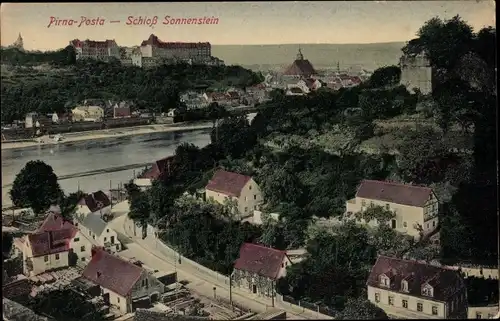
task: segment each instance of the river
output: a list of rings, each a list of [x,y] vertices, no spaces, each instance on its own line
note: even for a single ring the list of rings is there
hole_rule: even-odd
[[[3,150],[1,158],[2,162],[2,206],[10,205],[11,203],[8,193],[17,173],[24,167],[27,162],[40,159],[52,167],[57,176],[61,178],[59,182],[63,190],[67,193],[76,191],[79,186],[82,191],[91,192],[101,189],[109,191],[110,185],[115,188],[121,183],[128,182],[133,176],[135,171],[141,171],[144,166],[157,160],[174,154],[176,147],[185,142],[201,147],[206,146],[210,141],[208,129],[199,131],[144,134],[140,135],[78,142],[58,145],[50,145],[19,149]]]

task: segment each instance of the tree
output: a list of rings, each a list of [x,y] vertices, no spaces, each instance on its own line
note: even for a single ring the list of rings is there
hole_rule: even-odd
[[[302,183],[292,170],[282,167],[278,168],[268,165],[263,168],[259,178],[260,186],[267,203],[270,207],[277,206],[281,203],[300,204],[304,204],[305,200],[306,192],[305,188]]]
[[[389,319],[386,313],[381,309],[366,299],[364,298],[358,298],[354,299],[349,299],[343,311],[336,315],[336,319],[343,320],[385,320]]]
[[[71,193],[68,195],[63,197],[59,204],[61,212],[62,213],[60,213],[62,217],[68,220],[72,220],[76,210],[78,203],[84,195],[84,193],[80,191],[79,192]]]
[[[207,109],[208,111],[208,118],[212,120],[213,124],[212,130],[215,130],[219,120],[225,117],[229,114],[224,106],[220,106],[217,102],[213,102],[212,104],[211,102]]]
[[[382,87],[398,85],[400,81],[401,75],[401,70],[399,66],[387,66],[375,70],[368,80],[368,86],[375,88],[380,88]]]
[[[51,166],[47,165],[42,161],[36,160],[38,161],[29,161],[21,171],[17,175],[14,181],[10,194],[11,199],[14,205],[20,207],[31,207],[36,214],[40,214],[50,206],[57,203],[61,198],[63,194],[58,182],[58,179]]]
[[[135,194],[129,198],[129,203],[130,205],[129,210],[128,217],[138,223],[140,226],[145,227],[149,221],[151,217],[151,210],[150,201],[147,192],[140,192]]]
[[[9,257],[12,249],[13,241],[13,237],[11,233],[6,232],[2,232],[2,249],[3,257],[4,259]]]

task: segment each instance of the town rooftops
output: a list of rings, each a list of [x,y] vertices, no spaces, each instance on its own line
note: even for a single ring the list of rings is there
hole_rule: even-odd
[[[297,87],[292,87],[290,89],[289,87],[289,91],[292,93],[297,94],[302,94],[304,93],[301,88]]]
[[[363,180],[357,191],[356,197],[388,202],[410,206],[423,207],[432,194],[432,189],[427,187],[423,187],[403,184],[391,182],[370,180]]]
[[[98,191],[90,194],[87,194],[80,200],[78,204],[81,205],[86,205],[92,213],[111,205],[111,202],[107,195],[102,191]]]
[[[144,270],[140,267],[130,262],[126,261],[99,248],[92,249],[92,258],[86,267],[82,274],[83,277],[102,287],[112,291],[122,296],[127,296],[140,278]]]
[[[463,278],[458,271],[434,266],[415,261],[405,260],[383,256],[379,256],[374,266],[372,267],[371,272],[367,281],[367,285],[378,288],[388,288],[393,291],[407,293],[412,296],[433,300],[444,301],[466,286]],[[432,286],[432,296],[427,295],[423,295],[423,286]],[[389,278],[390,282],[389,286],[381,286],[381,277],[384,276]],[[403,291],[402,284],[403,280],[407,282],[407,290]]]
[[[176,321],[174,320],[184,321],[211,320],[207,317],[191,316],[178,314],[174,314],[165,312],[154,311],[154,310],[138,308],[135,312],[133,321]]]
[[[27,236],[29,242],[31,246],[33,257],[36,257],[68,251],[70,248],[69,244],[71,240],[76,234],[78,230],[75,228],[68,228],[66,229],[57,230],[51,231],[47,231],[34,233]]]
[[[153,179],[158,179],[161,175],[162,174],[166,172],[168,173],[171,165],[175,157],[176,156],[170,156],[165,158],[158,160],[154,162],[152,167],[143,174],[140,178]]]
[[[252,243],[244,243],[240,249],[239,258],[235,261],[234,269],[246,271],[251,273],[255,273],[259,275],[273,279],[277,279],[281,267],[286,254],[284,251],[279,250]]]
[[[211,180],[207,183],[206,189],[212,191],[221,193],[229,196],[238,197],[241,195],[241,192],[244,187],[251,178],[252,177],[240,174],[223,170],[217,170]]]
[[[317,73],[311,63],[306,59],[305,60],[303,56],[300,49],[299,50],[296,60],[284,71],[284,75],[303,76],[308,76],[317,74]]]

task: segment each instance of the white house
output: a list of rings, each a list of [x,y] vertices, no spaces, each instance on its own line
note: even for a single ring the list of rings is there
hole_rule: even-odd
[[[23,273],[29,276],[37,275],[52,270],[75,265],[79,262],[87,262],[91,255],[91,244],[87,238],[83,236],[75,226],[70,222],[65,220],[60,216],[56,214],[50,213],[36,232],[25,236],[17,242],[13,242],[21,248],[23,256]]]
[[[240,249],[239,257],[235,263],[233,272],[231,276],[233,280],[233,285],[247,290],[260,296],[272,297],[276,295],[276,283],[278,279],[286,276],[286,268],[293,264],[285,251],[278,250],[257,244],[248,243],[244,243]]]
[[[367,283],[368,300],[385,311],[390,318],[401,319],[454,319],[467,318],[467,289],[463,277],[456,271],[416,262],[383,256],[379,256],[371,271]]]
[[[253,215],[254,210],[259,210],[263,200],[262,193],[258,184],[254,181],[252,177],[236,173],[223,170],[217,170],[212,178],[208,183],[206,187],[206,199],[214,201],[220,204],[227,205],[234,204],[234,216],[239,219]]]
[[[107,222],[103,220],[99,215],[83,215],[77,216],[76,220],[75,225],[80,231],[84,235],[89,239],[92,244],[104,248],[112,253],[115,253],[121,250],[121,245],[118,239],[117,232],[111,228]]]
[[[426,235],[433,232],[438,227],[438,200],[431,188],[383,181],[363,180],[357,191],[355,198],[351,199],[346,202],[346,217],[353,218],[355,213],[364,212],[369,206],[381,206],[387,210],[394,212],[395,216],[390,222],[390,226],[398,232],[403,233],[419,238],[421,234]],[[366,223],[362,218],[360,222],[372,226],[377,226],[378,222],[374,220]]]
[[[102,107],[98,106],[77,106],[79,107],[75,107],[72,111],[72,119],[75,121],[92,121],[96,122],[98,121],[102,121],[104,117],[104,110]]]
[[[132,312],[135,307],[134,304],[138,300],[149,297],[151,303],[156,302],[165,291],[165,285],[157,280],[153,275],[148,273],[145,269],[140,266],[124,260],[103,250],[95,247],[92,251],[92,259],[86,267],[82,274],[84,278],[100,286],[104,294],[109,296],[109,303],[114,306],[123,314]]]

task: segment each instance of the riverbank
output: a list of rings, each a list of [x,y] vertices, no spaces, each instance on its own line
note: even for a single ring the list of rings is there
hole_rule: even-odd
[[[81,132],[68,133],[62,134],[62,141],[58,142],[54,142],[46,136],[43,136],[44,143],[38,143],[35,138],[31,141],[13,142],[1,142],[1,150],[19,149],[37,146],[53,145],[58,144],[65,144],[77,142],[121,137],[167,132],[186,131],[208,129],[212,127],[212,122],[198,122],[194,123],[161,124],[131,127],[129,127]]]

